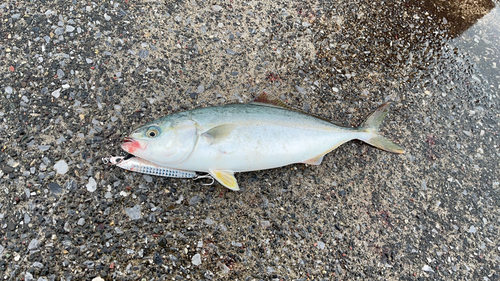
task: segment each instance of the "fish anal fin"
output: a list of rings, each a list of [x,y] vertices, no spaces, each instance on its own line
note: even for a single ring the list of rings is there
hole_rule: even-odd
[[[320,165],[323,159],[325,154],[324,154],[317,156],[307,160],[301,163],[307,164],[314,165]]]
[[[232,190],[236,191],[240,190],[236,179],[234,176],[234,172],[230,170],[209,170],[210,175],[220,183],[224,186]]]
[[[227,136],[231,134],[231,133],[237,125],[233,124],[223,124],[225,125],[220,125],[210,129],[202,134],[202,136],[206,137],[208,140],[209,144],[214,144],[219,142],[226,138]]]

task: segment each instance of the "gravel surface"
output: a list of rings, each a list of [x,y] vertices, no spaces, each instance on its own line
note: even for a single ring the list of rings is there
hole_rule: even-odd
[[[500,33],[498,1],[488,2],[454,1],[448,6],[410,1],[162,1],[120,1],[94,2],[76,1],[12,1],[0,3],[0,78],[0,248],[0,276],[7,280],[391,280],[437,279],[442,280],[498,280],[500,268],[499,226],[500,222],[499,165]],[[370,112],[386,101],[393,100],[392,110],[382,128],[383,134],[396,141],[407,151],[402,155],[391,154],[353,140],[327,155],[320,167],[298,164],[277,169],[237,174],[241,192],[232,192],[217,184],[207,187],[196,181],[148,176],[105,166],[100,159],[109,155],[123,155],[119,145],[124,136],[142,124],[171,113],[206,106],[250,101],[263,90],[272,91],[293,107],[328,118],[343,126],[358,126]]]

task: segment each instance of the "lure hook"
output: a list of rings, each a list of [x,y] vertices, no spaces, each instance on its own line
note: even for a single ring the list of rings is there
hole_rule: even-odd
[[[215,180],[210,174],[207,174],[203,175],[196,175],[193,179],[193,180],[204,179],[211,179],[211,182],[209,183],[202,183],[202,185],[209,186],[209,185],[213,185],[215,181]]]
[[[118,156],[114,157],[112,156],[108,156],[110,157],[106,157],[102,158],[103,163],[106,164],[111,165],[115,165],[121,162],[125,157]]]

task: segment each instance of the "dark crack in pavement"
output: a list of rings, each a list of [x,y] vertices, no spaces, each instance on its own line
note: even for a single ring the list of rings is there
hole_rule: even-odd
[[[498,280],[500,268],[499,226],[500,222],[499,165],[500,31],[498,1],[244,1],[134,1],[130,0],[85,2],[75,1],[10,1],[0,4],[0,53],[1,63],[0,124],[0,274],[4,280],[419,280]],[[381,132],[406,149],[403,155],[390,154],[357,141],[347,143],[326,156],[320,167],[298,164],[277,169],[237,174],[241,192],[232,192],[217,184],[207,187],[196,181],[148,176],[102,165],[101,157],[124,154],[118,147],[124,136],[137,127],[166,114],[201,107],[249,101],[265,89],[276,94],[291,106],[327,118],[343,126],[358,126],[370,112],[386,101],[394,102]]]

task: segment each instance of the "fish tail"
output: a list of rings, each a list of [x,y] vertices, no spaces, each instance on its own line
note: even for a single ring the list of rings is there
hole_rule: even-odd
[[[386,151],[396,153],[404,153],[404,150],[400,146],[380,135],[378,131],[381,124],[388,113],[390,105],[390,102],[387,102],[374,111],[363,123],[360,127],[360,131],[365,133],[359,139],[373,146]]]

